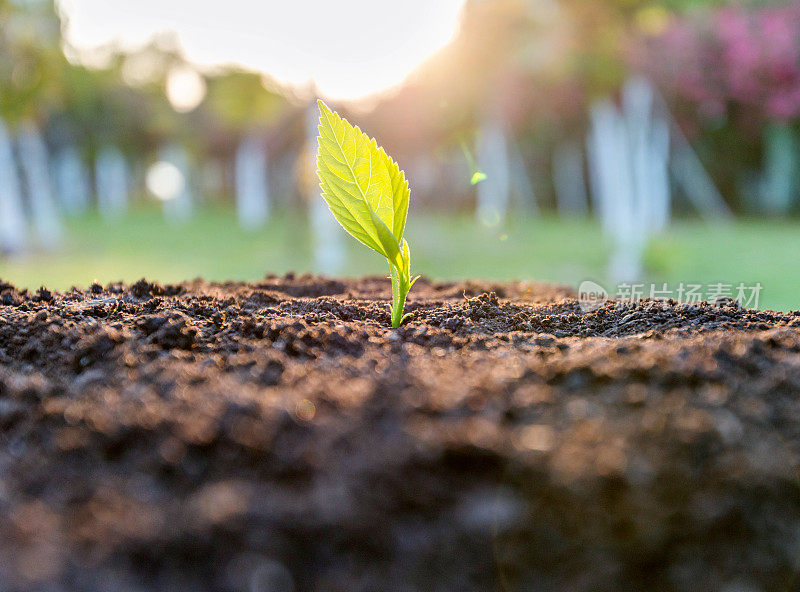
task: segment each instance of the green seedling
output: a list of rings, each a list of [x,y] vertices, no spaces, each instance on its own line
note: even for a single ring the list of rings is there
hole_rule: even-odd
[[[404,173],[377,143],[329,108],[322,101],[318,101],[320,116],[317,161],[317,170],[323,197],[336,220],[354,238],[385,257],[389,264],[392,289],[391,322],[393,327],[398,327],[408,315],[403,314],[407,294],[418,277],[411,278],[409,245],[403,237],[409,204],[410,190]]]

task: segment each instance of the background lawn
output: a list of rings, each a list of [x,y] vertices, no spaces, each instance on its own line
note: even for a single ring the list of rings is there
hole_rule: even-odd
[[[0,262],[0,277],[21,287],[66,289],[73,285],[86,286],[96,279],[102,283],[119,280],[134,281],[142,277],[161,282],[171,282],[200,276],[212,280],[235,279],[254,280],[269,272],[313,271],[311,236],[305,219],[299,215],[276,215],[264,229],[250,233],[241,231],[230,208],[200,210],[186,225],[170,226],[157,209],[139,209],[118,223],[107,223],[94,216],[68,222],[67,245],[56,254],[34,253]],[[412,251],[412,269],[433,278],[530,279],[552,281],[576,286],[584,279],[596,280],[615,293],[605,277],[608,248],[597,223],[587,220],[563,220],[552,218],[515,219],[501,229],[477,226],[472,217],[435,215],[421,217],[411,214],[406,232]],[[680,282],[706,285],[719,282],[736,285],[762,283],[760,307],[781,310],[800,309],[800,276],[797,263],[800,250],[800,223],[776,221],[739,221],[729,224],[709,225],[696,221],[676,221],[666,234],[654,239],[646,257],[647,275],[641,281],[667,283],[673,291]],[[347,259],[342,275],[385,274],[382,258],[343,236]]]

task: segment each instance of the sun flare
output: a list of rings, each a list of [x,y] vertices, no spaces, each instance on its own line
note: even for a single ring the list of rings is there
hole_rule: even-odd
[[[87,56],[99,47],[114,44],[125,50],[135,50],[160,33],[174,32],[190,61],[202,67],[234,64],[266,73],[278,82],[304,88],[313,83],[321,94],[336,100],[352,100],[379,93],[400,83],[428,56],[448,43],[456,32],[464,0],[339,0],[331,2],[321,0],[265,1],[230,0],[224,3],[186,0],[60,0],[59,5],[66,22],[65,35],[67,42],[79,59]]]

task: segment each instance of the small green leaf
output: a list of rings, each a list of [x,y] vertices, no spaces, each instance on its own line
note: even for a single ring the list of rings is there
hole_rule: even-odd
[[[356,239],[385,256],[392,262],[396,259],[403,233],[408,209],[409,195],[408,183],[397,165],[375,141],[328,108],[322,101],[318,101],[320,110],[319,143],[317,158],[317,169],[324,198],[337,221]],[[387,228],[392,240],[384,233]],[[376,219],[383,224],[376,224]]]
[[[335,218],[346,231],[363,244],[383,255],[389,263],[392,282],[392,326],[398,326],[405,317],[403,312],[406,296],[416,278],[410,279],[410,250],[403,237],[409,205],[410,189],[404,173],[376,142],[326,106],[322,101],[318,101],[320,112],[317,170],[323,197]]]
[[[479,183],[487,178],[487,175],[481,171],[476,171],[472,176],[470,182],[471,185],[475,185]]]

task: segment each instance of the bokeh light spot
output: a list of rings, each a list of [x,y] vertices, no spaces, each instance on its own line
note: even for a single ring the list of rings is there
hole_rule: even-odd
[[[170,103],[175,110],[180,113],[186,113],[195,109],[203,100],[206,94],[206,85],[202,76],[196,71],[189,67],[182,66],[171,69],[168,74],[166,82],[166,94]]]
[[[158,199],[164,201],[168,201],[177,197],[184,189],[186,182],[183,174],[174,164],[163,161],[159,161],[150,167],[147,173],[146,180],[147,189]]]

